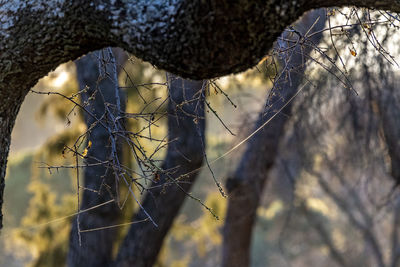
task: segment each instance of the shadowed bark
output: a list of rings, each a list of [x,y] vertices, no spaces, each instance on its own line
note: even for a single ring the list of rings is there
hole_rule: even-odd
[[[7,159],[11,140],[11,132],[13,128],[15,121],[17,115],[21,104],[22,104],[22,100],[14,105],[10,106],[9,109],[5,109],[1,111],[0,115],[0,210],[1,209],[3,202],[3,195],[5,183],[4,179],[6,172]],[[0,230],[3,226],[2,221],[3,215],[1,211],[0,211]]]
[[[204,152],[203,145],[205,141],[204,96],[204,90],[205,82],[185,80],[173,75],[168,74],[169,101],[168,106],[168,136],[169,142],[167,153],[161,169],[167,171],[160,175],[160,181],[152,183],[142,203],[143,208],[147,211],[159,227],[155,227],[150,221],[145,224],[132,224],[120,248],[116,262],[114,266],[123,267],[133,266],[138,267],[152,266],[156,260],[164,239],[185,199],[197,176],[197,171],[184,175],[202,166]],[[132,220],[138,221],[148,218],[141,208]],[[174,181],[178,176],[179,180]]]
[[[113,49],[115,53],[106,56],[112,61],[107,63],[101,62],[104,53],[109,53],[111,49],[105,49],[87,55],[76,61],[77,75],[80,90],[87,89],[81,96],[83,103],[88,102],[86,108],[97,118],[109,118],[105,105],[112,104],[111,108],[115,116],[124,111],[125,107],[123,92],[119,90],[118,85],[117,70],[114,61],[114,54],[119,66],[123,65],[127,59],[126,53],[119,49]],[[111,266],[113,246],[117,235],[116,229],[108,229],[89,232],[78,233],[78,227],[77,220],[74,220],[70,234],[69,250],[67,260],[67,265],[73,267],[91,267]],[[113,168],[108,163],[84,168],[84,184],[83,197],[79,208],[83,210],[116,198],[117,190],[116,178]],[[88,151],[85,161],[87,165],[108,161],[113,155],[109,131],[98,123],[96,125],[96,119],[83,112],[87,128],[93,127],[89,132],[88,140],[92,143],[91,147]],[[117,224],[120,217],[121,211],[116,202],[112,202],[99,208],[82,213],[79,217],[79,230],[93,229]],[[117,103],[116,91],[120,94],[121,110],[113,110]],[[122,161],[121,147],[117,147],[118,161]],[[106,75],[100,73],[100,68],[105,68]],[[81,245],[79,239],[81,235]]]
[[[267,112],[260,115],[255,127],[257,129],[274,116],[278,110],[282,109],[269,123],[249,140],[247,147],[235,172],[227,181],[226,187],[229,195],[227,212],[224,230],[223,253],[222,266],[231,267],[241,267],[250,266],[250,249],[251,237],[257,210],[264,185],[268,177],[268,173],[275,161],[278,151],[279,142],[284,137],[284,127],[291,114],[291,103],[284,105],[298,92],[304,73],[306,60],[311,50],[311,46],[305,45],[301,51],[300,45],[282,57],[281,66],[290,70],[290,80],[285,74],[278,76],[275,86],[276,91],[266,103]],[[320,31],[325,26],[325,11],[321,9],[307,14],[294,26],[299,33],[305,34],[319,17],[318,21],[309,33]],[[321,34],[312,36],[310,41],[315,44],[319,42]],[[286,34],[285,38],[295,39],[299,37]]]

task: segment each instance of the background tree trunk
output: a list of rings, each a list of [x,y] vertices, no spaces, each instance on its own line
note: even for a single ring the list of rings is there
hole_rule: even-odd
[[[262,112],[255,127],[257,129],[274,116],[279,110],[283,108],[268,124],[250,139],[240,162],[234,174],[228,178],[226,186],[228,191],[228,207],[223,235],[224,239],[223,244],[222,266],[231,267],[244,267],[250,265],[250,251],[251,235],[256,217],[256,213],[264,185],[268,177],[268,173],[273,165],[278,152],[279,141],[284,137],[284,127],[291,113],[291,103],[286,104],[298,91],[304,74],[306,58],[312,49],[312,45],[305,45],[302,50],[299,45],[292,51],[287,51],[280,61],[282,68],[290,70],[290,79],[283,70],[276,79],[272,95],[266,104],[267,109],[266,113]],[[318,21],[310,31],[310,33],[320,31],[325,26],[325,11],[321,9],[307,14],[295,25],[296,30],[302,34],[306,33],[319,17]],[[310,38],[309,43],[317,44],[321,37],[321,33]],[[297,41],[300,36],[284,33],[284,37]],[[285,47],[283,43],[277,43],[281,45]]]
[[[125,101],[124,94],[118,87],[118,80],[114,58],[118,59],[117,65],[122,66],[127,59],[127,54],[119,49],[113,49],[116,56],[109,55],[111,62],[101,62],[104,58],[103,53],[109,53],[111,49],[105,49],[87,55],[76,61],[79,90],[88,89],[81,94],[82,103],[88,103],[86,108],[99,119],[103,116],[109,119],[108,112],[112,110],[115,117],[125,110]],[[78,233],[78,221],[74,219],[70,235],[69,250],[67,260],[68,266],[75,267],[92,267],[111,266],[113,247],[117,236],[116,229],[108,229],[82,233]],[[118,189],[115,172],[110,164],[103,164],[84,168],[84,184],[83,197],[79,208],[83,210],[116,198]],[[89,165],[109,160],[113,155],[109,131],[85,112],[83,112],[87,128],[93,127],[87,135],[92,144],[88,152],[85,162]],[[92,229],[116,224],[120,218],[121,212],[116,201],[92,210],[82,213],[79,217],[79,230]],[[117,103],[116,91],[120,96],[121,110],[115,110]],[[122,160],[121,146],[116,151],[120,161]],[[100,68],[105,68],[106,74],[100,75]],[[111,109],[105,110],[108,104],[114,105]],[[81,245],[79,239],[81,236]]]
[[[189,173],[202,165],[204,154],[205,130],[204,105],[204,87],[207,82],[186,80],[168,73],[169,102],[168,107],[168,136],[169,142],[166,156],[162,166],[164,173],[160,173],[160,181],[152,183],[142,203],[143,208],[134,216],[133,221],[139,221],[148,218],[142,209],[146,210],[159,227],[155,227],[150,221],[145,224],[132,224],[121,246],[114,266],[123,267],[133,266],[137,267],[152,266],[156,260],[164,239],[187,195],[197,176],[198,172]]]

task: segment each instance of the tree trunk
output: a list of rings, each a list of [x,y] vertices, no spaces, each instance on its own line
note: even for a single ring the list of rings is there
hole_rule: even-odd
[[[257,209],[264,185],[268,177],[268,173],[273,165],[278,152],[279,141],[284,137],[284,127],[291,113],[291,103],[287,104],[299,89],[305,69],[305,59],[311,51],[310,46],[306,45],[303,49],[296,47],[293,52],[288,51],[281,61],[281,65],[290,70],[290,79],[284,74],[279,76],[275,84],[275,91],[272,95],[271,99],[267,99],[267,113],[262,112],[255,127],[257,129],[274,116],[272,120],[249,140],[246,150],[235,172],[227,181],[226,187],[229,195],[227,212],[224,230],[223,252],[222,266],[231,267],[243,267],[250,266],[250,249],[251,237]],[[325,25],[325,11],[321,9],[309,13],[300,20],[295,27],[297,31],[303,34],[309,30],[319,16],[319,19],[309,33],[320,31]],[[319,41],[321,35],[315,35],[310,41],[316,45]],[[299,37],[285,34],[285,38],[295,39]],[[281,46],[285,44],[277,42]]]
[[[77,230],[87,230],[116,224],[120,218],[121,212],[116,201],[79,215],[79,229],[77,220],[74,219],[70,235],[69,250],[67,261],[68,266],[75,267],[107,267],[111,265],[113,248],[117,234],[115,228],[81,233]],[[104,49],[87,55],[76,61],[77,75],[80,90],[87,89],[81,96],[83,103],[88,102],[87,109],[98,118],[104,116],[108,120],[101,120],[105,123],[110,123],[109,112],[106,108],[107,103],[116,106],[118,101],[116,93],[120,94],[121,110],[112,110],[115,117],[125,110],[124,95],[118,87],[118,80],[114,57],[110,49]],[[84,168],[84,184],[83,197],[79,208],[83,210],[116,198],[118,189],[116,181],[116,175],[110,164],[103,164]],[[89,165],[107,161],[114,156],[110,139],[110,132],[99,123],[94,118],[83,112],[87,128],[93,127],[88,134],[88,140],[92,141],[91,147],[88,151],[85,162]],[[127,59],[126,52],[114,49],[119,60],[118,65],[123,65]],[[103,53],[110,53],[108,63],[101,62],[100,59],[104,59]],[[120,161],[122,156],[121,148],[117,147],[117,155]],[[106,76],[101,77],[100,68],[105,68]],[[88,99],[95,96],[93,100]]]
[[[121,246],[115,265],[119,267],[133,266],[138,267],[153,266],[162,245],[165,237],[197,176],[197,172],[189,173],[199,168],[202,164],[204,153],[205,131],[204,108],[204,90],[205,82],[199,81],[184,80],[173,75],[167,75],[169,90],[168,117],[168,136],[169,142],[167,153],[162,168],[165,172],[160,174],[160,182],[154,181],[147,193],[142,204],[143,208],[134,216],[133,221],[139,221],[148,218],[142,209],[146,210],[159,227],[155,227],[150,221],[144,224],[133,224]]]

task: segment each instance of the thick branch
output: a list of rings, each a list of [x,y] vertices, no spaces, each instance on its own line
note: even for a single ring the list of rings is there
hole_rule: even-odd
[[[306,11],[317,7],[340,6],[352,5],[390,10],[396,12],[400,12],[400,1],[345,0],[279,1],[274,0],[196,1],[181,0],[153,1],[142,0],[134,1],[103,0],[89,1],[80,0],[76,1],[55,0],[51,1],[18,1],[0,0],[0,82],[8,80],[15,74],[25,73],[28,69],[32,75],[27,79],[31,85],[61,63],[73,59],[86,53],[105,46],[117,45],[159,67],[182,76],[199,79],[213,77],[243,71],[253,66],[265,55],[284,28],[293,22]]]

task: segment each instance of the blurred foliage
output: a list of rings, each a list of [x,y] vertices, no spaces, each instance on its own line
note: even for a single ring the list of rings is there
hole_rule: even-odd
[[[33,261],[27,266],[35,267],[56,266],[65,261],[68,247],[66,240],[68,240],[71,222],[71,218],[51,223],[54,220],[63,217],[67,214],[72,214],[76,209],[76,203],[75,196],[71,195],[64,195],[61,200],[61,204],[57,204],[56,198],[56,193],[47,185],[37,180],[33,180],[30,184],[28,190],[34,194],[29,204],[28,211],[22,222],[21,229],[15,231],[17,243],[19,239],[27,245],[33,255]],[[32,232],[30,228],[34,228]]]
[[[44,118],[50,113],[60,120],[65,121],[69,124],[71,123],[69,118],[71,114],[76,115],[78,114],[82,116],[81,110],[75,106],[72,102],[68,101],[61,97],[57,95],[50,95],[41,105],[37,111],[36,116],[39,122],[42,122],[42,118]],[[78,91],[78,85],[76,79],[69,79],[68,82],[64,83],[60,90],[56,90],[60,93],[66,96],[74,96],[78,97],[77,93]],[[82,120],[82,118],[79,119]]]
[[[213,262],[215,265],[218,260],[218,249],[221,245],[222,239],[222,229],[224,221],[226,208],[226,199],[222,198],[219,192],[213,192],[208,195],[204,203],[216,213],[219,217],[218,221],[208,210],[203,209],[202,215],[194,221],[188,221],[184,214],[181,214],[175,221],[172,228],[171,228],[165,241],[156,266],[160,267],[165,266],[183,266],[181,267],[191,266],[195,262],[202,262],[203,265],[207,262]],[[197,205],[193,201],[190,205]],[[185,256],[182,260],[182,255],[187,255]]]
[[[5,224],[8,230],[13,233],[11,237],[7,239],[6,249],[2,253],[13,254],[23,262],[30,262],[30,266],[56,266],[65,259],[69,230],[70,220],[63,220],[59,222],[46,224],[48,222],[74,212],[76,208],[76,199],[72,192],[71,176],[68,170],[62,169],[51,174],[45,169],[38,169],[38,160],[40,160],[40,153],[36,154],[28,153],[11,160],[7,172],[7,188],[5,192],[7,199],[5,206],[6,218],[13,218]]]

